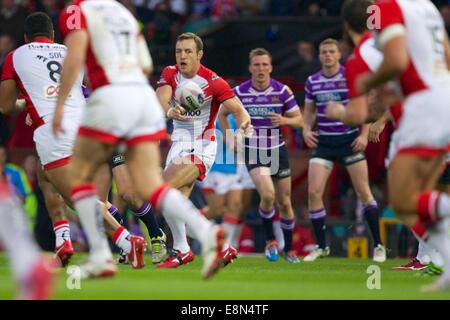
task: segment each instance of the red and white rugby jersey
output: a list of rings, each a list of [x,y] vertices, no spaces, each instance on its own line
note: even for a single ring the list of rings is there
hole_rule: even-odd
[[[348,90],[348,97],[350,99],[359,95],[356,86],[356,81],[359,76],[366,73],[371,73],[377,70],[383,59],[382,53],[376,48],[374,39],[370,32],[366,32],[362,37],[360,41],[353,50],[352,54],[347,61],[345,66]]]
[[[418,91],[430,88],[437,87],[448,86],[450,82],[450,76],[445,59],[444,42],[445,27],[444,22],[437,8],[428,0],[418,0],[414,1],[406,0],[378,0],[377,4],[380,14],[380,27],[376,32],[376,41],[378,45],[382,47],[391,39],[396,36],[404,34],[406,38],[408,51],[410,58],[410,63],[407,69],[400,77],[400,84],[404,95],[407,96]]]
[[[89,37],[89,43],[86,55],[87,74],[93,91],[99,87],[109,84],[147,84],[148,82],[142,70],[143,59],[150,59],[147,47],[139,31],[138,23],[131,13],[121,4],[117,1],[111,0],[77,0],[61,12],[59,20],[61,34],[65,37],[71,32],[77,30],[87,30]],[[146,57],[142,58],[145,53]]]
[[[350,99],[358,95],[356,84],[356,79],[362,74],[375,72],[379,67],[383,59],[382,52],[376,48],[375,41],[370,32],[366,32],[354,49],[352,56],[347,61],[345,66],[346,68],[346,73],[347,83],[349,90],[348,97]],[[390,113],[395,127],[397,128],[402,114],[402,103],[398,102],[389,108]]]
[[[235,96],[231,88],[228,83],[211,70],[201,65],[199,71],[194,77],[189,79],[184,77],[179,70],[177,65],[166,67],[163,71],[157,85],[160,87],[169,84],[172,88],[174,97],[177,85],[187,80],[195,81],[203,90],[205,101],[201,109],[191,112],[185,114],[185,121],[180,121],[174,120],[174,130],[172,136],[172,140],[185,139],[190,136],[196,139],[203,139],[215,140],[214,129],[218,111],[221,103]]]
[[[9,53],[4,63],[2,76],[2,80],[10,79],[14,79],[18,85],[22,94],[27,102],[27,107],[34,124],[37,127],[50,121],[54,112],[57,97],[59,89],[59,81],[61,74],[62,67],[67,48],[63,45],[55,43],[45,38],[39,38],[32,42],[24,45]],[[65,113],[80,112],[85,104],[85,99],[82,92],[82,85],[83,73],[80,74],[65,104]]]

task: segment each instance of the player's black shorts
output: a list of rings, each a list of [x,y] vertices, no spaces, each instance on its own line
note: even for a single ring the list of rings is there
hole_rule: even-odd
[[[288,152],[286,146],[282,145],[283,146],[273,149],[257,149],[245,147],[245,157],[244,157],[246,166],[249,172],[253,169],[259,167],[269,167],[271,170],[271,174],[272,178],[279,179],[290,177],[291,173],[288,156]]]
[[[450,185],[450,166],[448,163],[446,167],[446,168],[440,178],[438,184]]]
[[[110,168],[112,169],[116,167],[125,163],[125,156],[123,153],[116,151],[115,151],[111,157],[109,161]]]
[[[316,158],[323,159],[331,162],[340,161],[343,165],[348,166],[363,160],[365,160],[365,156],[364,152],[354,152],[351,145],[355,139],[359,136],[359,131],[351,134],[334,136],[322,135],[319,136],[318,146],[313,152],[310,159]]]

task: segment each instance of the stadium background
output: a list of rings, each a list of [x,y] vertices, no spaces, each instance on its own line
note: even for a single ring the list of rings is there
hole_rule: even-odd
[[[204,65],[213,69],[233,86],[249,77],[247,69],[249,51],[256,47],[264,47],[272,53],[274,69],[273,77],[290,86],[294,91],[299,105],[303,104],[303,85],[308,75],[318,71],[321,67],[317,57],[317,43],[328,37],[342,39],[342,22],[339,16],[341,0],[164,0],[121,0],[123,4],[136,16],[147,39],[155,65],[151,83],[155,84],[164,66],[175,63],[174,47],[176,36],[183,31],[195,32],[202,37],[205,46]],[[0,115],[0,144],[7,148],[0,148],[0,170],[7,168],[17,173],[16,182],[19,188],[39,243],[46,250],[53,250],[53,231],[35,176],[36,159],[32,137],[32,129],[25,125],[26,112],[10,117]],[[335,166],[327,187],[325,203],[328,210],[328,235],[334,255],[347,256],[347,238],[355,236],[368,237],[348,177],[339,166]],[[383,210],[382,227],[389,252],[388,257],[406,257],[414,254],[416,243],[411,233],[400,225],[390,223],[394,217],[387,207],[384,160],[392,127],[385,128],[380,144],[369,144],[366,153],[369,165],[370,179],[374,194]],[[284,127],[290,154],[290,162],[293,174],[293,191],[292,200],[296,212],[297,224],[294,240],[296,250],[303,254],[314,241],[311,233],[307,211],[307,162],[310,152],[302,142],[301,132]],[[60,0],[0,0],[0,67],[10,51],[23,43],[23,21],[29,13],[35,11],[44,11],[50,16],[56,27],[59,14],[67,3]],[[247,227],[245,228],[241,251],[262,252],[264,244],[259,218],[254,207],[247,214]],[[448,32],[450,29],[450,1],[434,1],[444,18]],[[343,41],[339,40],[343,63],[352,50]],[[85,250],[81,230],[77,249]],[[169,149],[166,141],[162,145],[164,153]],[[57,42],[61,38],[57,30]],[[256,194],[253,203],[257,204]]]

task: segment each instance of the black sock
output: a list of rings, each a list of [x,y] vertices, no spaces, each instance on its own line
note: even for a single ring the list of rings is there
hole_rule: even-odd
[[[326,248],[326,234],[325,229],[326,231],[325,219],[326,215],[326,211],[323,207],[322,209],[316,210],[311,210],[309,211],[309,215],[311,220],[317,244],[318,244],[319,248],[324,249]]]
[[[323,217],[324,218],[311,219],[312,225],[313,225],[314,233],[319,248],[324,249],[325,249],[326,245],[326,234],[325,230],[326,230],[325,222],[325,218]]]
[[[293,230],[295,226],[295,223],[294,219],[286,219],[282,218],[280,220],[280,224],[283,232],[285,243],[284,250],[285,254],[292,250],[292,240]]]
[[[263,227],[266,241],[270,241],[275,240],[275,238],[273,230],[273,223],[272,218],[266,219],[268,218],[262,218],[263,223]]]
[[[151,239],[152,238],[159,237],[163,235],[160,229],[153,210],[150,204],[148,203],[144,203],[140,208],[132,210],[135,215],[136,216],[143,222],[148,230]]]
[[[275,214],[275,210],[274,206],[270,211],[266,211],[259,207],[258,210],[260,215],[262,219],[264,232],[266,241],[270,241],[275,240],[275,238],[273,230],[273,217]]]
[[[364,205],[364,210],[363,208],[365,218],[369,226],[369,228],[373,237],[374,243],[374,247],[378,246],[377,245],[382,243],[381,240],[380,236],[379,223],[379,209],[376,202],[374,201],[368,204]]]
[[[109,212],[117,222],[121,225],[125,224],[124,223],[123,217],[121,213],[119,212],[118,208],[111,204],[111,206],[108,210]]]

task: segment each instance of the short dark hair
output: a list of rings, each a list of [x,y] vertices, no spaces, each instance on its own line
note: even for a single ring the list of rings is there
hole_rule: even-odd
[[[30,41],[38,37],[45,37],[50,38],[52,35],[54,30],[52,22],[49,16],[42,12],[36,12],[31,14],[26,18],[24,28],[25,34]]]
[[[272,56],[269,51],[264,48],[256,48],[252,50],[251,50],[249,54],[249,62],[251,63],[252,58],[256,56],[260,56],[267,55],[270,59],[271,63],[272,61]]]
[[[203,43],[201,38],[195,34],[191,32],[187,32],[180,34],[177,38],[177,42],[185,40],[189,40],[191,39],[195,41],[197,52],[203,50]]]
[[[368,30],[367,22],[369,17],[369,13],[367,12],[367,8],[373,4],[373,1],[369,0],[346,0],[342,8],[342,14],[343,20],[347,23],[351,30],[359,34],[361,34]]]

